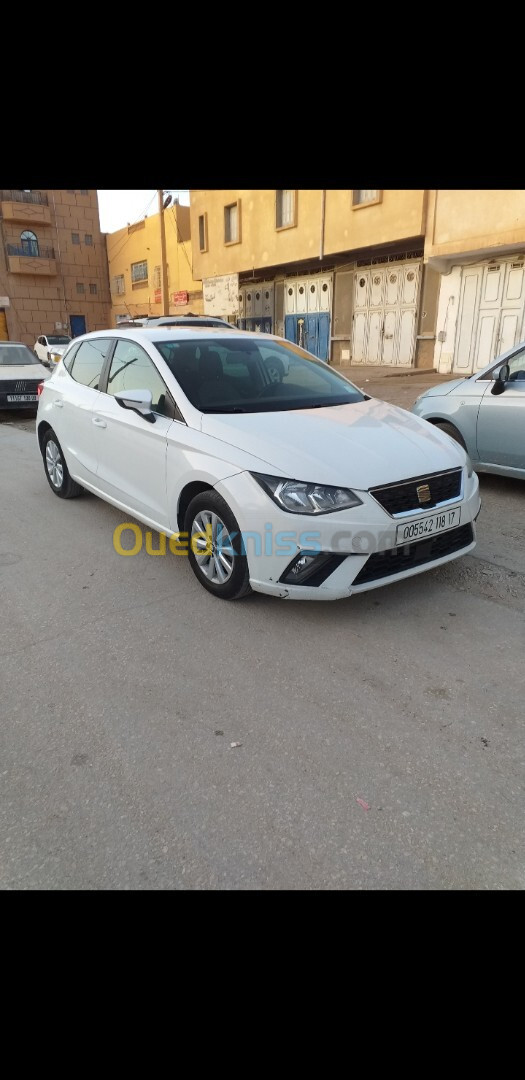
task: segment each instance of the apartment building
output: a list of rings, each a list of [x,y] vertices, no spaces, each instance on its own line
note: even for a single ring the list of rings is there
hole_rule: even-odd
[[[323,359],[339,364],[425,365],[432,364],[434,327],[439,275],[423,265],[428,194],[423,190],[192,190],[190,194],[194,276],[203,281],[204,311],[236,319],[243,328],[274,332],[296,342]]]
[[[111,293],[111,326],[138,316],[168,314],[161,307],[161,246],[160,215],[157,213],[117,231],[107,235],[107,254]],[[176,203],[164,212],[169,303],[169,314],[203,313],[202,282],[194,280],[192,272],[192,245],[190,231],[190,208]]]
[[[485,367],[500,354],[525,339],[525,190],[441,190],[429,191],[425,252],[426,264],[439,274],[439,298],[434,349],[434,365],[438,371],[467,375]]]
[[[20,340],[32,346],[40,334],[63,332],[72,336],[109,326],[110,306],[109,286],[105,239],[100,231],[97,193],[93,190],[0,190],[0,339]]]

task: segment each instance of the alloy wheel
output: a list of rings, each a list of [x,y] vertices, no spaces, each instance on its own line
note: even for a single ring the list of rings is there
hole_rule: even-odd
[[[46,466],[51,482],[56,489],[61,489],[63,481],[63,464],[60,450],[56,443],[51,439],[49,439],[46,446]]]
[[[214,584],[221,585],[228,581],[234,569],[235,553],[230,535],[227,528],[219,516],[212,511],[202,510],[194,518],[191,531],[191,540],[196,562],[200,572]]]

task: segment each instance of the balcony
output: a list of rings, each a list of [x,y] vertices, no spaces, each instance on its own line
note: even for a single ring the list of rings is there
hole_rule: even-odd
[[[27,192],[10,189],[0,189],[0,212],[5,222],[14,222],[51,225],[51,215],[48,205],[48,199],[46,194],[38,192]]]
[[[9,273],[52,276],[57,274],[54,249],[47,246],[40,246],[37,254],[28,251],[19,245],[8,243],[6,249],[8,269]]]

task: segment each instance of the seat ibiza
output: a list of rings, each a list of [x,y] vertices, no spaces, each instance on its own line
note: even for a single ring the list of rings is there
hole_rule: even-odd
[[[91,333],[75,339],[41,390],[37,418],[37,435],[48,483],[57,497],[70,498],[87,489],[170,539],[169,551],[186,554],[199,583],[219,598],[237,599],[254,590],[284,598],[337,599],[402,579],[470,552],[475,546],[475,523],[480,507],[478,480],[465,450],[448,436],[412,414],[364,394],[348,380],[294,344],[274,336],[225,329],[141,328]]]

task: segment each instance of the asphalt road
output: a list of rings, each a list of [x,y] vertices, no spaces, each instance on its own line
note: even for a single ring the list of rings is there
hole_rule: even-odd
[[[89,494],[68,502],[57,499],[48,488],[33,433],[34,420],[0,419],[0,682],[0,889],[521,889],[525,886],[524,717],[525,487],[520,482],[484,477],[477,552],[447,567],[337,603],[292,603],[255,595],[236,603],[218,602],[198,585],[183,557],[119,556],[112,547],[112,532],[125,516]],[[389,379],[391,399],[404,388]]]

